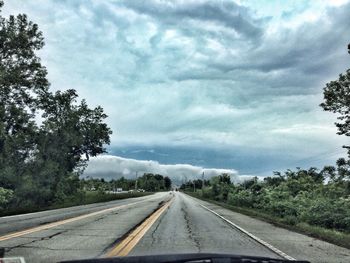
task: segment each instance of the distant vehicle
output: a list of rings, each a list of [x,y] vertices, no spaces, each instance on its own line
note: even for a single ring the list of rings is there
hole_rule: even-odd
[[[118,193],[122,192],[124,190],[121,188],[117,188],[116,191]]]
[[[139,189],[136,191],[141,192],[145,192],[145,190],[143,189]]]

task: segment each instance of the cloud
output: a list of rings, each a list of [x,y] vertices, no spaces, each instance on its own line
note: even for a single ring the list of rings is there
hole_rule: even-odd
[[[156,161],[151,161],[131,159],[108,155],[104,155],[96,157],[90,159],[88,166],[84,173],[83,177],[104,178],[108,180],[117,179],[123,176],[126,178],[133,179],[136,177],[137,172],[139,176],[145,173],[150,173],[159,174],[170,177],[174,182],[179,184],[183,181],[203,178],[202,177],[203,172],[206,179],[225,173],[229,174],[232,180],[237,182],[239,179],[237,171],[230,169],[224,169],[206,168],[185,164],[175,164],[171,165],[167,164],[161,164]]]
[[[161,21],[163,25],[165,24],[173,26],[179,26],[179,20],[185,23],[189,20],[196,20],[208,22],[216,22],[234,30],[245,37],[256,39],[262,35],[262,29],[257,25],[263,21],[262,19],[253,19],[249,14],[249,10],[244,7],[232,2],[194,1],[178,1],[177,3],[172,1],[149,1],[146,3],[139,1],[124,1],[124,5],[134,10],[139,13],[148,15],[153,19],[157,19]]]
[[[137,156],[126,149],[145,149],[166,148],[167,163],[180,163],[171,159],[176,154],[188,157],[180,162],[211,167],[234,168],[245,174],[283,167],[292,168],[315,156],[323,156],[323,162],[329,164],[335,160],[324,154],[338,151],[346,141],[346,136],[336,136],[335,115],[323,112],[318,105],[322,102],[322,87],[350,66],[346,45],[350,41],[348,33],[350,5],[349,1],[339,1],[335,4],[324,1],[204,1],[141,1],[32,1],[17,0],[5,2],[4,14],[26,13],[43,30],[46,45],[40,53],[43,63],[47,66],[52,89],[63,89],[74,88],[92,106],[101,105],[109,116],[107,122],[114,132],[109,151],[128,158]],[[153,160],[163,161],[165,156],[155,153],[144,152],[137,155],[141,159],[150,154]],[[186,152],[195,153],[206,152],[200,164]],[[119,149],[126,150],[125,156]]]

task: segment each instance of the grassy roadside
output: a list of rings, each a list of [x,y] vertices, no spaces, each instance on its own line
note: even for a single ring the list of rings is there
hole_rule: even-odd
[[[83,193],[78,196],[75,196],[68,198],[62,202],[43,207],[36,207],[34,206],[30,207],[26,207],[8,210],[4,211],[0,211],[0,216],[7,216],[12,215],[29,213],[49,210],[61,208],[64,208],[76,206],[110,201],[123,199],[140,197],[148,195],[153,194],[152,192],[137,192],[127,193],[109,194],[101,192],[95,191],[88,191]]]
[[[321,227],[309,225],[309,224],[301,222],[293,225],[288,223],[287,221],[272,215],[263,212],[258,210],[252,209],[233,206],[226,203],[213,200],[201,197],[198,193],[188,192],[184,192],[189,195],[208,202],[215,204],[236,212],[259,219],[272,224],[276,226],[280,227],[296,232],[310,236],[330,243],[350,249],[350,234],[345,233],[338,231],[330,229],[326,229]]]

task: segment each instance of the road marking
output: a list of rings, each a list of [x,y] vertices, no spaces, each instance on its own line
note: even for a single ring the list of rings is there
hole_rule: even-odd
[[[127,256],[130,252],[137,244],[146,233],[156,221],[170,205],[173,199],[172,197],[172,199],[168,201],[161,207],[157,210],[150,216],[148,218],[123,240],[119,243],[106,254],[105,257]]]
[[[4,235],[5,236],[0,236],[0,242],[19,237],[25,235],[40,231],[49,229],[54,227],[73,222],[87,218],[112,211],[121,209],[130,206],[144,202],[155,199],[159,198],[160,197],[156,197],[152,198],[149,198],[139,201],[127,204],[109,208],[102,210],[86,214],[79,216],[50,223],[36,227]]]
[[[89,204],[74,206],[61,208],[46,210],[34,212],[22,214],[12,215],[8,216],[4,216],[0,217],[0,220],[5,219],[9,219],[17,217],[29,216],[34,215],[50,212],[61,210],[70,209],[75,207],[82,208],[96,204],[100,204],[98,206],[92,207],[90,208],[97,208],[103,205],[101,204],[103,203],[91,203],[93,204]],[[152,196],[144,196],[146,200],[146,198],[152,199],[156,197]],[[126,199],[120,199],[118,200],[114,200],[117,201],[122,201]],[[142,198],[143,197],[138,197],[134,199]],[[29,219],[31,219],[30,217]]]
[[[295,261],[296,259],[288,255],[275,247],[252,234],[241,227],[222,216],[214,211],[205,206],[201,204],[200,205],[200,206],[214,214],[237,229],[247,235],[254,240],[258,242],[264,246],[271,250],[275,253],[286,259]]]

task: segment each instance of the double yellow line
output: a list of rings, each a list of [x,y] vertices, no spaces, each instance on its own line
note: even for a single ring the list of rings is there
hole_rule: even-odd
[[[105,257],[125,256],[129,254],[129,253],[137,244],[146,233],[156,221],[162,214],[170,205],[173,199],[172,199],[168,201],[164,204],[164,205],[157,210],[140,225],[131,233],[123,240],[119,243],[106,254]]]
[[[105,255],[106,257],[121,256],[126,256],[136,245],[151,227],[162,214],[170,205],[173,199],[166,202],[159,208],[154,212],[140,225],[133,231],[123,240],[119,243],[113,248]],[[67,219],[51,223],[36,227],[12,233],[6,235],[0,236],[0,242],[19,237],[29,234],[59,226],[65,224],[73,222],[94,216],[104,213],[120,209],[137,204],[151,200],[157,198],[148,198],[145,200],[139,201],[106,209]]]

